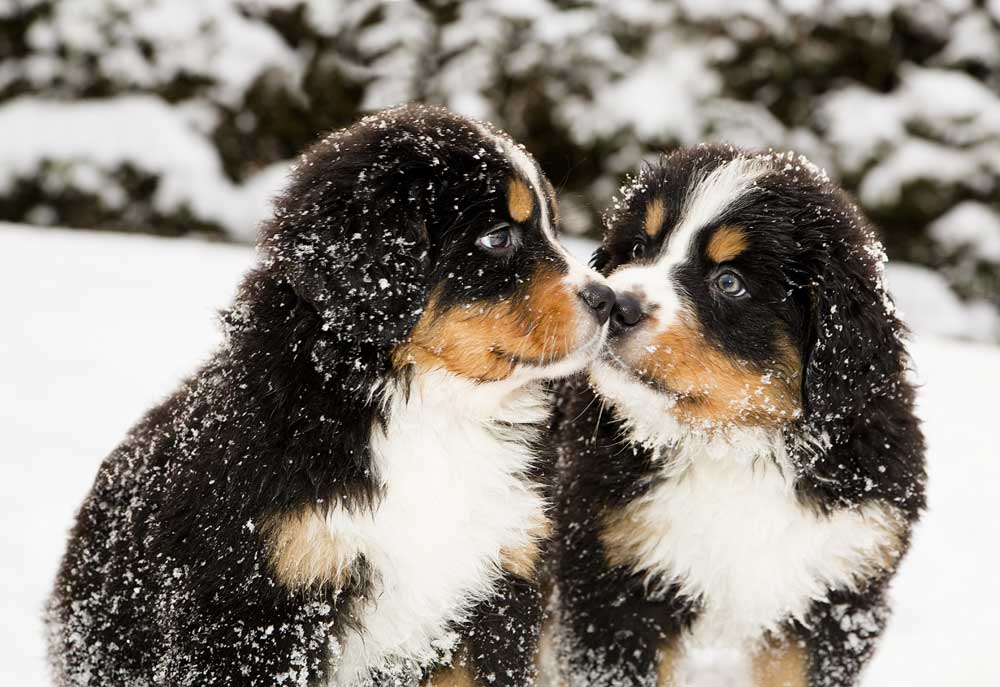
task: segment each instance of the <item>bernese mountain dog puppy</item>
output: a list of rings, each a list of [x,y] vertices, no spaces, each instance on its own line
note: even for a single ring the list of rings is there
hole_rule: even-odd
[[[851,200],[804,157],[704,146],[676,152],[647,167],[623,190],[605,215],[606,235],[593,260],[617,294],[607,348],[584,380],[565,381],[554,422],[560,465],[557,505],[558,652],[570,687],[688,685],[698,664],[759,686],[854,686],[888,618],[886,591],[925,502],[924,444],[914,405],[901,324],[882,282],[883,249]]]
[[[550,409],[543,380],[581,370],[603,345],[613,294],[600,275],[572,259],[556,240],[556,205],[552,187],[525,150],[494,128],[432,107],[408,106],[373,115],[324,139],[304,154],[259,241],[259,261],[240,286],[233,307],[224,315],[226,342],[176,393],[146,415],[104,462],[77,518],[47,612],[51,660],[58,685],[301,686],[529,684],[542,608],[535,573],[541,541],[549,529],[536,448]]]

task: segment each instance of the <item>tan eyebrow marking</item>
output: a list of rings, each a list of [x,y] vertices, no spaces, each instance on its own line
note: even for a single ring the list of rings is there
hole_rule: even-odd
[[[716,263],[723,263],[735,258],[748,249],[748,238],[741,227],[723,226],[717,230],[711,238],[707,247],[707,256]]]
[[[531,192],[525,182],[518,178],[512,177],[509,183],[507,193],[508,210],[511,218],[518,222],[524,222],[531,216],[533,209],[533,197]]]
[[[644,228],[647,235],[652,238],[656,237],[662,229],[665,218],[665,210],[664,203],[662,199],[657,198],[650,201],[647,206],[644,223]]]

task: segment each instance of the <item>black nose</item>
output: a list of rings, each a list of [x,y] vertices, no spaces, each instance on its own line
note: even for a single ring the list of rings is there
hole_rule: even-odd
[[[628,294],[620,294],[617,298],[611,317],[612,328],[623,329],[636,325],[642,318],[642,310],[640,302],[636,297]]]
[[[608,319],[616,299],[614,291],[607,286],[596,282],[591,282],[580,292],[580,296],[592,310],[600,324],[604,324]]]

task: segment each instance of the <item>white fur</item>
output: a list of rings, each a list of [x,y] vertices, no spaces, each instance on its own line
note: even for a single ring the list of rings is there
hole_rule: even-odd
[[[591,364],[589,372],[591,380],[602,396],[620,410],[620,415],[629,427],[631,438],[641,444],[652,447],[670,445],[682,435],[683,427],[670,412],[675,403],[673,399],[636,380],[623,371],[614,367],[604,360],[598,360]]]
[[[339,508],[331,513],[328,523],[332,535],[373,564],[377,577],[374,594],[354,609],[363,630],[348,632],[332,684],[344,687],[364,681],[370,668],[425,664],[445,654],[454,641],[447,631],[448,624],[461,621],[475,602],[489,595],[500,572],[500,550],[530,544],[533,530],[544,518],[545,502],[524,474],[534,459],[525,442],[526,428],[515,425],[541,421],[548,411],[544,396],[534,385],[515,390],[504,384],[475,385],[443,372],[431,372],[418,377],[408,399],[396,388],[389,393],[390,424],[384,433],[376,429],[373,439],[374,467],[386,494],[373,512],[349,513]]]
[[[692,644],[744,647],[789,618],[803,619],[811,602],[825,598],[831,588],[852,588],[868,575],[895,543],[896,518],[888,507],[872,504],[856,509],[840,509],[827,516],[799,503],[794,490],[794,469],[788,464],[780,437],[757,430],[712,436],[694,435],[685,438],[678,455],[663,451],[672,457],[662,465],[669,479],[634,504],[631,512],[644,532],[656,533],[644,540],[636,567],[647,574],[651,584],[677,583],[683,595],[701,600],[704,609],[692,632]]]
[[[794,487],[796,475],[780,433],[762,428],[731,428],[710,432],[690,428],[674,419],[669,412],[672,401],[604,362],[591,366],[591,378],[606,399],[626,418],[631,439],[653,448],[662,463],[660,470],[666,480],[630,508],[638,529],[649,534],[642,543],[636,567],[645,573],[651,586],[679,583],[682,594],[700,600],[704,609],[689,638],[689,646],[745,648],[788,618],[802,619],[812,601],[824,598],[831,588],[849,588],[871,574],[881,557],[893,553],[900,521],[890,507],[871,503],[859,509],[840,509],[827,516],[799,503]]]
[[[687,260],[695,236],[723,213],[728,208],[734,205],[752,186],[756,180],[770,169],[772,163],[767,157],[738,157],[717,167],[706,175],[695,177],[687,190],[677,225],[671,233],[667,249],[662,252],[658,262],[667,268]]]

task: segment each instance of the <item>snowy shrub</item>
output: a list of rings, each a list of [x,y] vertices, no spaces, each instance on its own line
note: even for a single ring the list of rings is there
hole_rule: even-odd
[[[463,0],[0,0],[0,219],[173,233],[199,232],[248,240],[292,157],[323,131],[349,123],[364,112],[411,99],[440,103],[468,115],[491,119],[526,143],[563,192],[562,216],[569,232],[597,232],[599,213],[626,173],[664,148],[720,139],[751,147],[791,148],[808,155],[857,195],[866,212],[883,228],[890,256],[934,268],[956,293],[976,306],[1000,301],[1000,1],[718,0]]]

